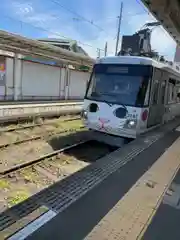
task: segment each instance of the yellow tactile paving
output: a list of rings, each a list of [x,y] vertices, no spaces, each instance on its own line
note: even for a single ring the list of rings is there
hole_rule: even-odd
[[[115,206],[99,223],[89,234],[86,238],[86,240],[91,240],[89,239],[98,240],[130,240],[141,239],[145,230],[149,224],[159,205],[165,192],[168,188],[178,170],[180,166],[180,139],[179,137],[153,165],[135,184],[128,192]]]

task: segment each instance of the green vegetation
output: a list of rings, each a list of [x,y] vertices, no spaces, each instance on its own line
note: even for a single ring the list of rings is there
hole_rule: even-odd
[[[78,129],[83,126],[82,121],[80,120],[76,120],[67,122],[58,121],[52,124],[58,129],[64,130],[73,129],[71,128],[75,129]]]
[[[83,66],[83,65],[79,67],[78,70],[86,72],[89,72],[90,71],[90,67],[86,66]]]
[[[19,191],[12,193],[12,194],[9,198],[8,196],[7,202],[8,200],[8,206],[10,207],[19,203],[27,199],[27,197],[28,199],[30,195],[29,192],[28,192],[25,190],[19,190]]]
[[[10,185],[8,181],[4,179],[0,179],[0,189],[6,189],[10,187]]]
[[[38,209],[41,214],[46,212],[50,209],[49,208],[43,205],[42,206],[38,208]]]
[[[31,182],[36,184],[37,183],[38,173],[36,171],[32,171],[32,169],[25,169],[21,171],[21,173],[24,178],[27,182]]]

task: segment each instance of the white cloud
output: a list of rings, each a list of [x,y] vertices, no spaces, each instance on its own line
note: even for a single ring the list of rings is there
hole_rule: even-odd
[[[42,27],[44,27],[50,23],[52,27],[53,21],[54,21],[57,19],[56,17],[50,14],[39,12],[35,11],[35,10],[32,4],[30,3],[25,3],[13,2],[12,7],[13,11],[15,15],[18,19],[27,23],[29,23],[35,26]]]
[[[14,1],[12,2],[12,6],[11,6],[16,13],[20,15],[24,15],[26,14],[33,13],[34,11],[32,6],[31,3],[27,3],[26,1],[26,3],[22,3]]]

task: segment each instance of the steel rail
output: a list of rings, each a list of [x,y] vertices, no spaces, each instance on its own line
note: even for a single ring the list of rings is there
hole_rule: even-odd
[[[9,174],[10,174],[22,169],[33,166],[33,165],[38,163],[48,158],[50,158],[54,156],[58,155],[58,154],[70,149],[74,148],[87,142],[89,142],[89,140],[85,140],[81,141],[77,143],[71,145],[60,149],[49,153],[41,156],[37,158],[31,160],[27,162],[22,163],[12,167],[4,170],[0,172],[0,178],[2,178]]]

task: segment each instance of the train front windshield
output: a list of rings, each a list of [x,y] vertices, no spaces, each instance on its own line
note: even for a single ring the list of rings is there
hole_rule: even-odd
[[[149,81],[151,77],[152,69],[150,66],[136,65],[126,65],[100,64],[96,64],[94,67],[86,94],[86,98],[91,100],[117,104],[122,104],[128,106],[135,106],[139,107],[144,106],[144,101],[148,86]]]

